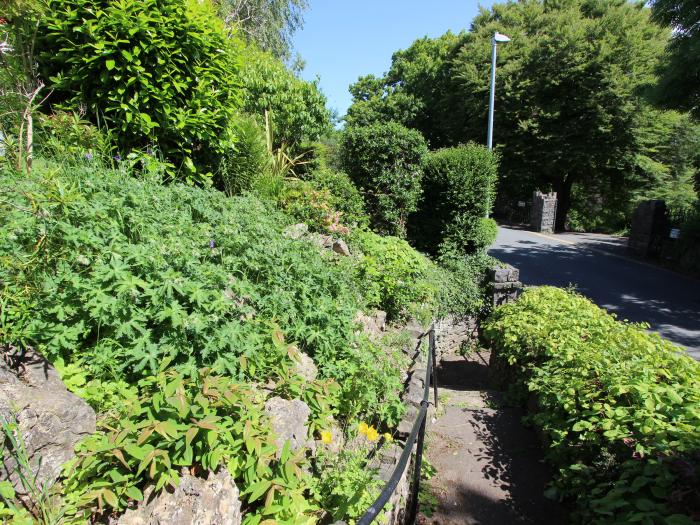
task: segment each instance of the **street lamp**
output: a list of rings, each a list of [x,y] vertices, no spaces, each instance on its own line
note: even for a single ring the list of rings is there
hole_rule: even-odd
[[[497,45],[499,43],[506,43],[510,41],[509,37],[500,33],[495,32],[492,39],[492,61],[491,70],[490,93],[488,127],[487,146],[489,150],[492,150],[493,124],[494,112],[495,90],[496,67]]]

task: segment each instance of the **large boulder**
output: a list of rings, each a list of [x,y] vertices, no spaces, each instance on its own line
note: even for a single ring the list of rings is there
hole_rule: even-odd
[[[241,505],[238,488],[226,469],[221,469],[219,473],[209,472],[207,480],[195,477],[183,470],[179,486],[172,492],[164,491],[154,498],[149,498],[153,491],[146,490],[144,501],[136,508],[128,511],[119,518],[115,525],[240,525],[242,520]]]
[[[31,350],[21,351],[13,347],[0,347],[0,415],[5,421],[18,423],[18,434],[23,441],[31,470],[38,488],[52,484],[60,474],[62,464],[74,457],[74,447],[79,440],[95,432],[96,428],[96,414],[85,401],[68,391],[54,368],[39,354]],[[27,494],[19,479],[16,459],[6,449],[0,470],[0,480],[9,480],[19,494]]]
[[[280,454],[286,441],[290,441],[292,450],[307,446],[313,446],[313,441],[309,442],[308,435],[308,421],[311,411],[307,404],[298,399],[288,400],[278,397],[272,397],[267,400],[265,404],[265,410],[269,416],[272,428],[277,436],[276,443],[278,450],[278,454]]]

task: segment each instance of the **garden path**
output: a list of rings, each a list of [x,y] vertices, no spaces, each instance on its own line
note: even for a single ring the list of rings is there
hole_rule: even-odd
[[[449,525],[498,525],[521,524],[558,525],[567,523],[566,512],[559,504],[546,499],[543,494],[551,473],[543,462],[541,447],[534,431],[521,425],[523,410],[503,405],[500,393],[490,388],[488,351],[481,350],[466,358],[458,355],[447,356],[436,370],[439,389],[439,405],[428,428],[426,440],[428,461],[436,468],[436,474],[425,485],[418,524]]]

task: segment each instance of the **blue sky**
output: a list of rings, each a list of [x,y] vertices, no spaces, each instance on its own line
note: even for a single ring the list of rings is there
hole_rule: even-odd
[[[480,5],[490,7],[494,0],[482,0],[478,2],[465,0],[310,0],[310,9],[306,12],[304,28],[294,35],[295,51],[300,53],[307,65],[301,76],[310,80],[319,75],[322,90],[327,95],[330,107],[338,111],[339,116],[343,116],[352,100],[347,88],[360,76],[372,73],[379,76],[388,70],[393,52],[408,47],[415,39],[425,36],[436,37],[450,29],[455,32],[468,28]]]

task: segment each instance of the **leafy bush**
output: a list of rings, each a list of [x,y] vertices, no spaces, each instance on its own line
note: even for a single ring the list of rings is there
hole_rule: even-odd
[[[438,150],[429,154],[425,163],[423,186],[423,197],[420,204],[420,209],[410,219],[410,236],[419,248],[429,253],[435,254],[446,245],[450,245],[453,249],[466,254],[478,252],[493,242],[492,234],[495,229],[495,223],[483,220],[492,207],[494,197],[498,163],[498,158],[484,147],[470,142],[470,144]]]
[[[362,254],[357,266],[358,278],[362,284],[366,300],[371,307],[379,308],[386,311],[390,319],[397,319],[414,314],[431,316],[437,304],[438,283],[435,277],[435,265],[424,256],[415,250],[404,240],[394,237],[384,237],[368,231],[357,231],[351,238],[353,246],[358,248]]]
[[[485,306],[485,287],[487,270],[493,267],[496,261],[484,253],[477,253],[470,255],[445,251],[440,256],[438,260],[440,266],[439,271],[440,281],[438,298],[439,304],[439,317],[450,315],[463,318],[481,313]]]
[[[93,516],[126,509],[131,502],[143,500],[145,487],[154,486],[156,493],[168,486],[178,486],[183,467],[193,473],[212,471],[224,466],[241,488],[241,494],[246,510],[246,523],[254,523],[262,516],[300,524],[308,523],[309,517],[317,508],[305,495],[309,486],[309,476],[302,468],[306,462],[303,446],[293,454],[288,441],[279,454],[274,434],[264,409],[265,396],[260,390],[202,370],[193,378],[184,377],[172,370],[140,381],[141,395],[124,400],[126,407],[120,415],[105,422],[104,429],[80,442],[77,447],[78,456],[65,464],[66,478],[63,482],[64,505],[70,522],[85,523]]]
[[[415,211],[421,191],[422,164],[427,151],[426,142],[419,132],[406,128],[396,122],[390,122],[363,127],[351,127],[344,132],[341,148],[341,162],[344,170],[360,190],[364,198],[375,229],[381,233],[403,237],[406,232],[406,225],[409,214]]]
[[[496,309],[484,327],[484,334],[497,353],[499,360],[508,365],[516,377],[516,392],[534,397],[537,407],[532,420],[543,432],[549,444],[547,458],[559,469],[551,493],[578,501],[581,522],[600,524],[645,523],[692,524],[700,511],[695,493],[699,480],[700,452],[700,365],[681,350],[640,326],[619,321],[580,295],[551,287],[527,290],[518,302]]]
[[[320,190],[328,190],[331,196],[330,201],[330,205],[336,210],[342,213],[341,219],[343,223],[356,226],[367,226],[369,221],[362,196],[356,187],[345,173],[328,169],[320,169],[311,172],[307,177],[312,186]]]
[[[117,3],[104,0],[49,0],[44,16],[39,20],[37,43],[40,69],[52,92],[51,105],[72,109],[85,108],[92,121],[114,130],[122,158],[133,149],[156,147],[177,167],[178,178],[202,183],[207,171],[215,167],[218,154],[230,147],[234,139],[228,124],[240,102],[239,73],[239,45],[235,39],[230,39],[209,2],[191,2],[187,0],[127,0]]]
[[[335,200],[327,189],[317,189],[310,182],[294,179],[285,181],[278,197],[278,204],[284,211],[299,221],[308,225],[312,231],[332,233],[338,235],[345,235],[349,234],[349,228],[342,223],[342,213],[336,210],[333,205]]]
[[[270,156],[264,131],[252,117],[243,115],[236,118],[234,126],[237,139],[237,143],[222,154],[215,184],[229,196],[237,195],[254,187],[256,180],[263,176],[270,167]]]
[[[307,82],[299,78],[286,68],[282,62],[268,53],[263,52],[251,45],[243,50],[243,64],[241,70],[241,82],[243,89],[243,111],[258,117],[262,124],[264,112],[269,110],[275,134],[275,147],[285,143],[290,147],[296,147],[305,140],[315,140],[331,130],[330,113],[326,106],[326,98],[321,92],[316,81]]]
[[[206,365],[240,380],[264,381],[275,376],[289,358],[276,347],[277,330],[315,360],[322,376],[336,378],[342,386],[336,397],[343,399],[342,414],[395,419],[401,386],[399,368],[377,363],[391,361],[380,348],[355,334],[355,315],[363,305],[363,285],[354,281],[353,260],[341,260],[306,241],[293,241],[282,234],[290,219],[251,196],[227,198],[221,192],[133,179],[127,172],[107,170],[88,165],[62,168],[38,163],[31,177],[0,172],[0,303],[4,320],[0,324],[0,341],[33,345],[53,362],[63,358],[66,368],[77,362],[86,368],[86,376],[78,380],[88,388],[100,388],[93,380],[124,380],[130,383],[156,372],[163,361],[187,375]],[[93,399],[94,405],[110,405],[110,397]]]

